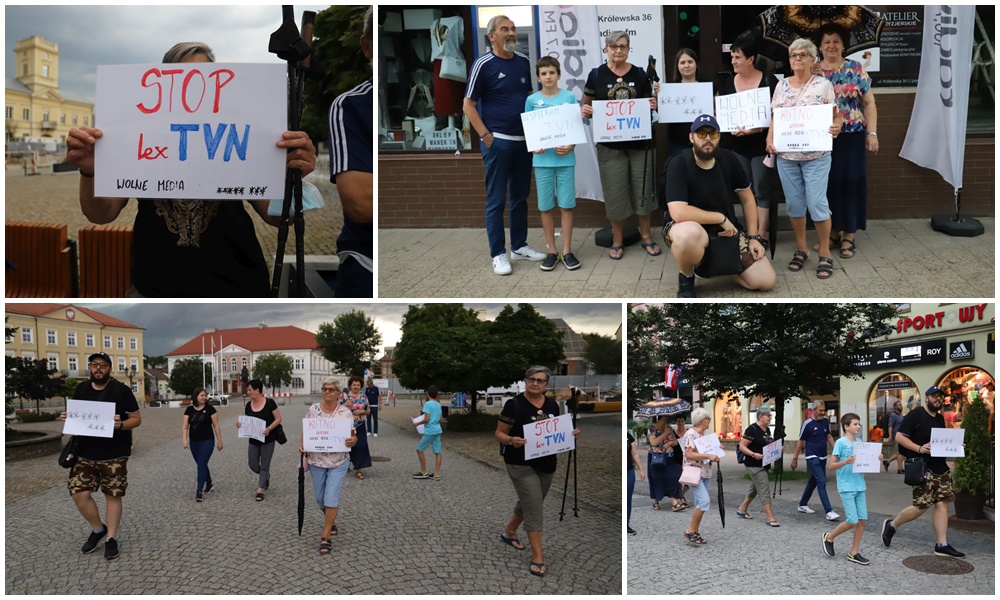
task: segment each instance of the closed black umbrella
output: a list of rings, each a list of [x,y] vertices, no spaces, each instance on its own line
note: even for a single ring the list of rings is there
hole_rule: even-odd
[[[722,527],[725,528],[725,507],[723,487],[723,478],[721,472],[721,464],[717,462],[717,481],[718,495],[717,499],[719,508],[719,511]]]
[[[811,39],[819,28],[829,23],[835,23],[848,31],[848,39],[844,40],[845,48],[845,55],[879,45],[879,39],[886,21],[871,10],[861,5],[777,5],[765,10],[760,16],[764,39],[777,43],[787,48],[797,37]]]
[[[298,499],[297,506],[298,528],[298,534],[301,536],[303,526],[304,518],[305,495],[304,490],[305,485],[304,482],[305,474],[304,476],[305,455],[300,455],[300,463],[298,469]]]

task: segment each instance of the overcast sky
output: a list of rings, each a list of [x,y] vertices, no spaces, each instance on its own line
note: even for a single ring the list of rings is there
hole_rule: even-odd
[[[401,335],[399,326],[409,304],[358,304],[354,305],[312,304],[298,304],[285,302],[280,304],[97,304],[80,303],[76,304],[110,315],[146,329],[143,338],[146,355],[165,355],[210,328],[223,329],[254,327],[262,323],[272,327],[292,325],[315,333],[321,323],[332,322],[337,315],[355,309],[361,310],[374,320],[383,337],[383,346],[396,345]],[[562,302],[550,304],[534,303],[541,315],[551,318],[563,318],[577,333],[596,333],[614,335],[622,321],[621,304],[578,304]],[[487,318],[494,319],[504,305],[495,303],[472,303],[464,305],[473,309],[487,309]]]
[[[96,69],[97,65],[159,63],[166,51],[176,43],[184,41],[199,41],[209,44],[220,62],[279,63],[278,56],[268,53],[269,36],[282,24],[281,5],[259,6],[240,4],[232,6],[62,6],[49,5],[5,6],[5,74],[10,77],[15,74],[14,51],[16,42],[37,34],[59,45],[59,81],[61,89],[92,102],[96,94]],[[321,11],[331,5],[294,5],[296,24],[300,25],[303,10]]]

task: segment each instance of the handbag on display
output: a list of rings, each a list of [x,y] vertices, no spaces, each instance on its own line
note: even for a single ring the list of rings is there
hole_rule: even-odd
[[[918,486],[926,484],[926,460],[922,457],[914,457],[912,458],[906,458],[904,464],[904,484],[911,486]]]
[[[441,58],[441,66],[439,74],[441,78],[459,82],[467,82],[467,67],[464,57],[445,56]]]
[[[699,486],[701,482],[701,467],[690,465],[685,465],[679,478],[679,482],[687,485],[691,487]]]

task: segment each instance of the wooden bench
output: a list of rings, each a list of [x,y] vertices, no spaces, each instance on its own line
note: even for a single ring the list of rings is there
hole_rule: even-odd
[[[132,226],[88,225],[79,229],[80,275],[80,297],[116,298],[125,297],[131,286],[130,270],[131,266]]]
[[[76,262],[76,242],[68,239],[67,224],[39,223],[20,221],[6,221],[5,236],[6,267],[5,272],[5,292],[7,298],[69,298],[77,295]]]

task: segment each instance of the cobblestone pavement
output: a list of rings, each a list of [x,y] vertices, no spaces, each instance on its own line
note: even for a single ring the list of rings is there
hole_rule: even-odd
[[[484,229],[383,229],[379,231],[379,297],[539,297],[674,298],[677,290],[677,266],[666,247],[659,257],[649,257],[637,245],[626,248],[622,260],[610,260],[605,249],[594,245],[594,229],[581,228],[574,231],[574,253],[583,265],[572,272],[558,265],[554,272],[542,272],[535,263],[513,263],[513,274],[499,277],[492,272]],[[925,285],[929,279],[942,289],[966,289],[969,281],[981,282],[983,291],[995,289],[995,218],[981,218],[986,234],[973,238],[951,237],[931,231],[929,219],[869,220],[867,231],[857,233],[858,254],[852,259],[833,258],[835,273],[831,281],[820,281],[815,275],[816,253],[811,251],[804,271],[792,274],[786,267],[795,248],[791,231],[780,231],[773,264],[777,277],[776,287],[766,293],[746,291],[727,277],[697,280],[696,289],[701,297],[734,298],[885,298],[888,289],[894,297],[925,297],[936,294]],[[541,229],[529,229],[528,242],[537,250],[546,248]],[[662,244],[657,228],[654,237]],[[427,281],[438,282],[429,289]]]
[[[497,539],[516,499],[506,473],[449,450],[447,439],[441,482],[412,480],[417,464],[414,448],[419,438],[413,430],[402,430],[385,421],[378,439],[371,438],[372,455],[390,458],[367,469],[365,482],[349,477],[345,482],[333,554],[321,557],[316,550],[323,517],[315,508],[310,481],[306,481],[306,509],[303,536],[296,535],[297,444],[306,407],[303,398],[295,398],[281,409],[290,443],[275,449],[270,489],[263,503],[254,502],[256,479],[246,466],[246,441],[236,439],[235,416],[241,412],[239,404],[221,410],[225,450],[214,453],[210,465],[217,488],[200,504],[194,502],[195,466],[189,452],[180,446],[179,431],[182,413],[177,409],[143,408],[143,425],[137,430],[121,531],[121,558],[105,562],[100,551],[86,556],[79,551],[89,529],[65,491],[65,471],[56,466],[54,456],[6,464],[5,590],[7,594],[48,593],[73,594],[276,594],[391,594],[539,594],[544,593],[621,594],[621,514],[583,508],[579,517],[558,522],[559,499],[555,484],[546,503],[544,543],[548,575],[541,579],[528,575],[529,554],[508,548]],[[58,483],[26,492],[21,482],[42,475]],[[104,515],[103,497],[98,493],[98,503]]]
[[[861,542],[860,553],[872,561],[868,567],[848,562],[845,557],[851,546],[852,533],[840,535],[835,542],[836,557],[825,556],[821,537],[836,525],[824,520],[817,494],[813,494],[810,505],[817,513],[805,514],[795,511],[806,481],[783,482],[783,493],[771,502],[780,528],[767,527],[761,506],[755,499],[750,506],[751,520],[739,519],[735,513],[750,483],[739,478],[745,473],[731,452],[723,462],[726,526],[721,528],[715,477],[711,483],[711,508],[703,517],[700,532],[709,544],[694,547],[682,537],[691,519],[690,511],[653,510],[647,481],[636,481],[630,526],[639,534],[627,536],[627,594],[680,594],[837,594],[867,595],[878,594],[995,594],[995,535],[968,532],[949,527],[948,542],[968,556],[962,560],[975,567],[971,573],[960,575],[931,575],[907,568],[901,561],[912,556],[933,556],[934,534],[929,513],[899,528],[888,549],[880,542],[881,523],[909,504],[910,490],[895,473],[866,474],[869,519]],[[828,482],[828,491],[834,510],[844,515],[834,479]]]

